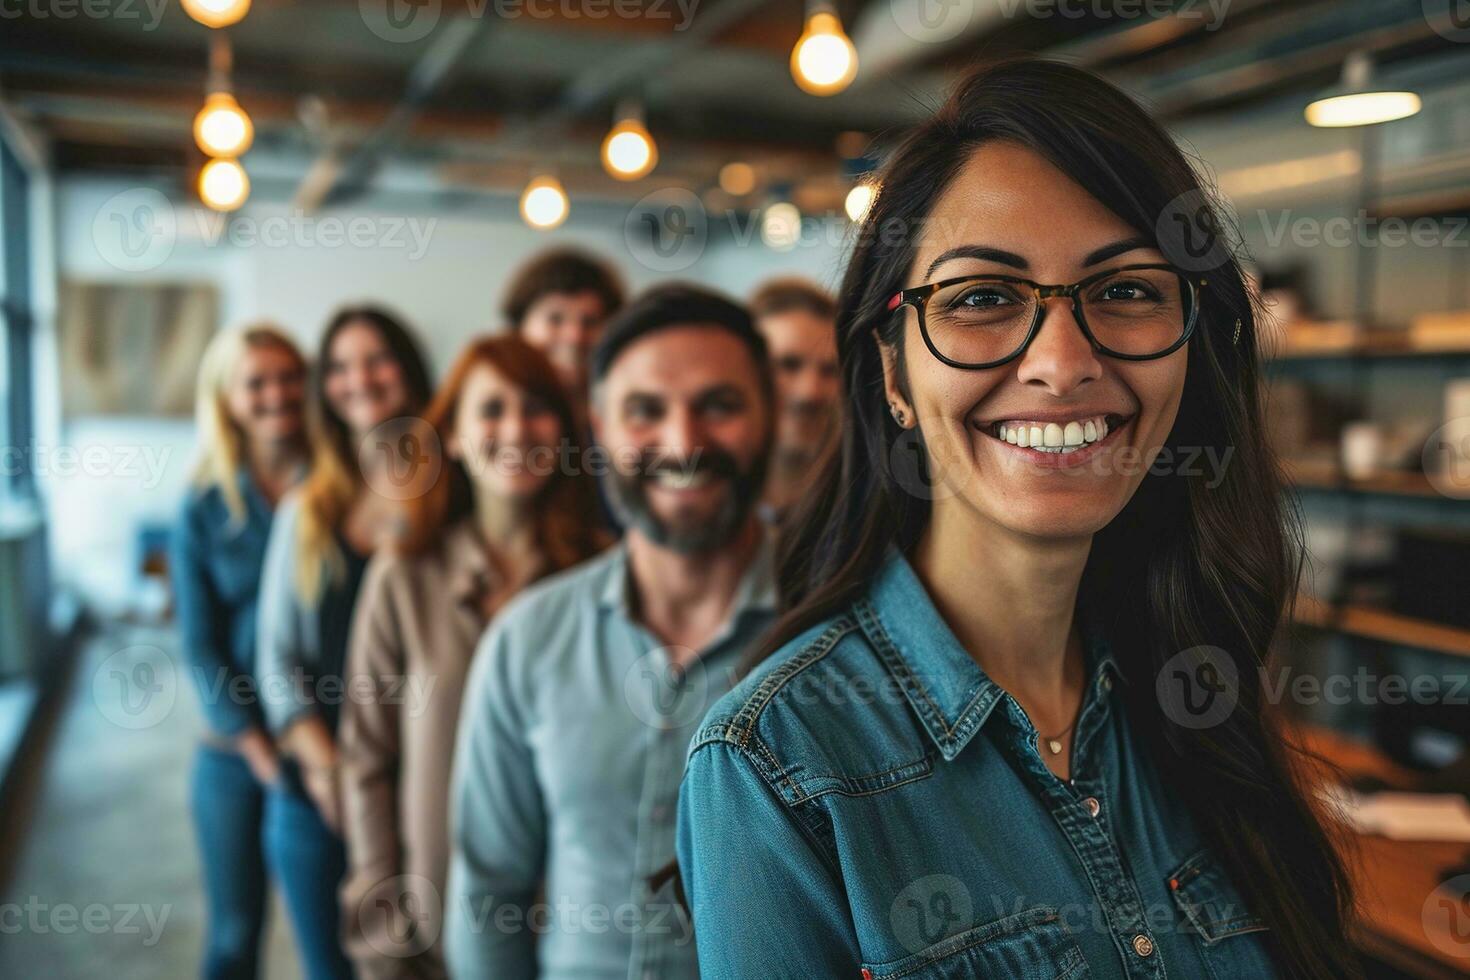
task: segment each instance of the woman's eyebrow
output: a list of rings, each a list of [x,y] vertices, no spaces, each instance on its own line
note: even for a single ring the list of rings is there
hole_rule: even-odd
[[[1083,261],[1083,267],[1095,265],[1124,253],[1143,248],[1155,248],[1155,243],[1148,239],[1140,236],[1133,236],[1102,247],[1089,254]]]
[[[971,258],[992,261],[1010,266],[1020,270],[1027,270],[1030,266],[1025,258],[1015,253],[983,245],[969,244],[948,249],[932,261],[926,272],[925,279],[931,277],[937,267],[946,262],[958,258]]]
[[[991,261],[1010,266],[1019,270],[1029,270],[1029,262],[1018,254],[1001,249],[977,244],[967,244],[950,248],[933,260],[926,271],[925,279],[931,278],[938,267],[948,261],[959,258],[967,258]],[[1108,244],[1091,252],[1083,260],[1083,267],[1092,266],[1122,254],[1139,249],[1156,247],[1151,240],[1141,236],[1134,236]]]

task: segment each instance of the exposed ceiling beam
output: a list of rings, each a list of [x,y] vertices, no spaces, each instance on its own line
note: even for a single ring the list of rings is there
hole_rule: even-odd
[[[622,56],[587,67],[568,82],[556,103],[533,119],[507,128],[500,139],[505,145],[523,145],[557,130],[610,100],[636,92],[644,79],[694,55],[700,50],[768,4],[772,0],[723,0],[711,9],[706,8],[674,42],[647,42],[630,46]]]
[[[303,181],[294,203],[305,212],[310,214],[324,205],[341,203],[363,193],[383,159],[401,140],[428,103],[450,80],[491,21],[488,17],[463,17],[448,21],[439,31],[430,47],[412,69],[403,96],[378,129],[343,159],[338,147],[329,145]]]

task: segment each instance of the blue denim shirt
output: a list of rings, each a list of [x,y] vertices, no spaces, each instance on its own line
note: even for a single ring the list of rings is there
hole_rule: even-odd
[[[272,521],[272,510],[246,473],[239,476],[238,486],[246,509],[242,521],[233,520],[220,488],[213,486],[191,490],[172,529],[169,554],[170,572],[183,651],[198,690],[209,729],[216,738],[230,738],[251,727],[264,727],[253,675],[256,652],[256,611],[261,574]]]
[[[740,660],[773,618],[776,604],[770,540],[763,541],[741,579],[722,630],[680,672],[671,669],[668,647],[639,623],[625,543],[523,591],[499,612],[475,653],[462,704],[450,804],[452,851],[445,906],[445,956],[455,980],[694,980],[699,976],[691,926],[670,885],[654,890],[649,880],[674,858],[678,793],[688,746],[708,708],[734,685]]]
[[[1265,925],[1245,907],[1222,867],[1203,846],[1183,802],[1170,793],[1126,722],[1120,676],[1105,640],[1083,620],[1088,678],[1074,736],[1071,780],[1057,778],[1038,755],[1036,730],[1017,701],[988,678],[942,620],[909,563],[894,551],[864,597],[841,614],[793,639],[716,705],[693,741],[680,800],[678,852],[704,979],[748,978],[1124,978],[1273,977]]]

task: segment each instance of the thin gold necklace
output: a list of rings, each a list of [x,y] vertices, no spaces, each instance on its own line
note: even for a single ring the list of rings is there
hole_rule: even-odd
[[[1050,751],[1052,755],[1060,755],[1063,748],[1063,744],[1061,740],[1076,726],[1076,720],[1075,716],[1073,722],[1060,732],[1053,736],[1048,737],[1038,733],[1039,740]]]

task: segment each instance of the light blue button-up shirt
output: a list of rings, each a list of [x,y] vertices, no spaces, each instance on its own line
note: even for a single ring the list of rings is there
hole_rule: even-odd
[[[1171,791],[1128,724],[1123,682],[1106,638],[1080,607],[1088,679],[1076,726],[1070,780],[1058,779],[1038,754],[1037,731],[1017,701],[990,679],[954,637],[907,560],[894,550],[864,596],[787,644],[716,705],[693,742],[681,802],[678,853],[697,931],[704,980],[866,977],[875,980],[960,978],[1267,979],[1278,975],[1269,954],[1272,936],[1203,841],[1181,799]]]
[[[666,647],[634,619],[625,545],[525,590],[503,609],[478,647],[463,703],[451,797],[452,858],[446,899],[446,955],[455,978],[570,980],[675,980],[699,976],[690,921],[667,884],[655,894],[647,880],[674,859],[678,791],[689,742],[706,710],[732,686],[743,655],[775,616],[776,601],[770,541],[765,540],[744,574],[721,632],[682,673],[672,668]]]

